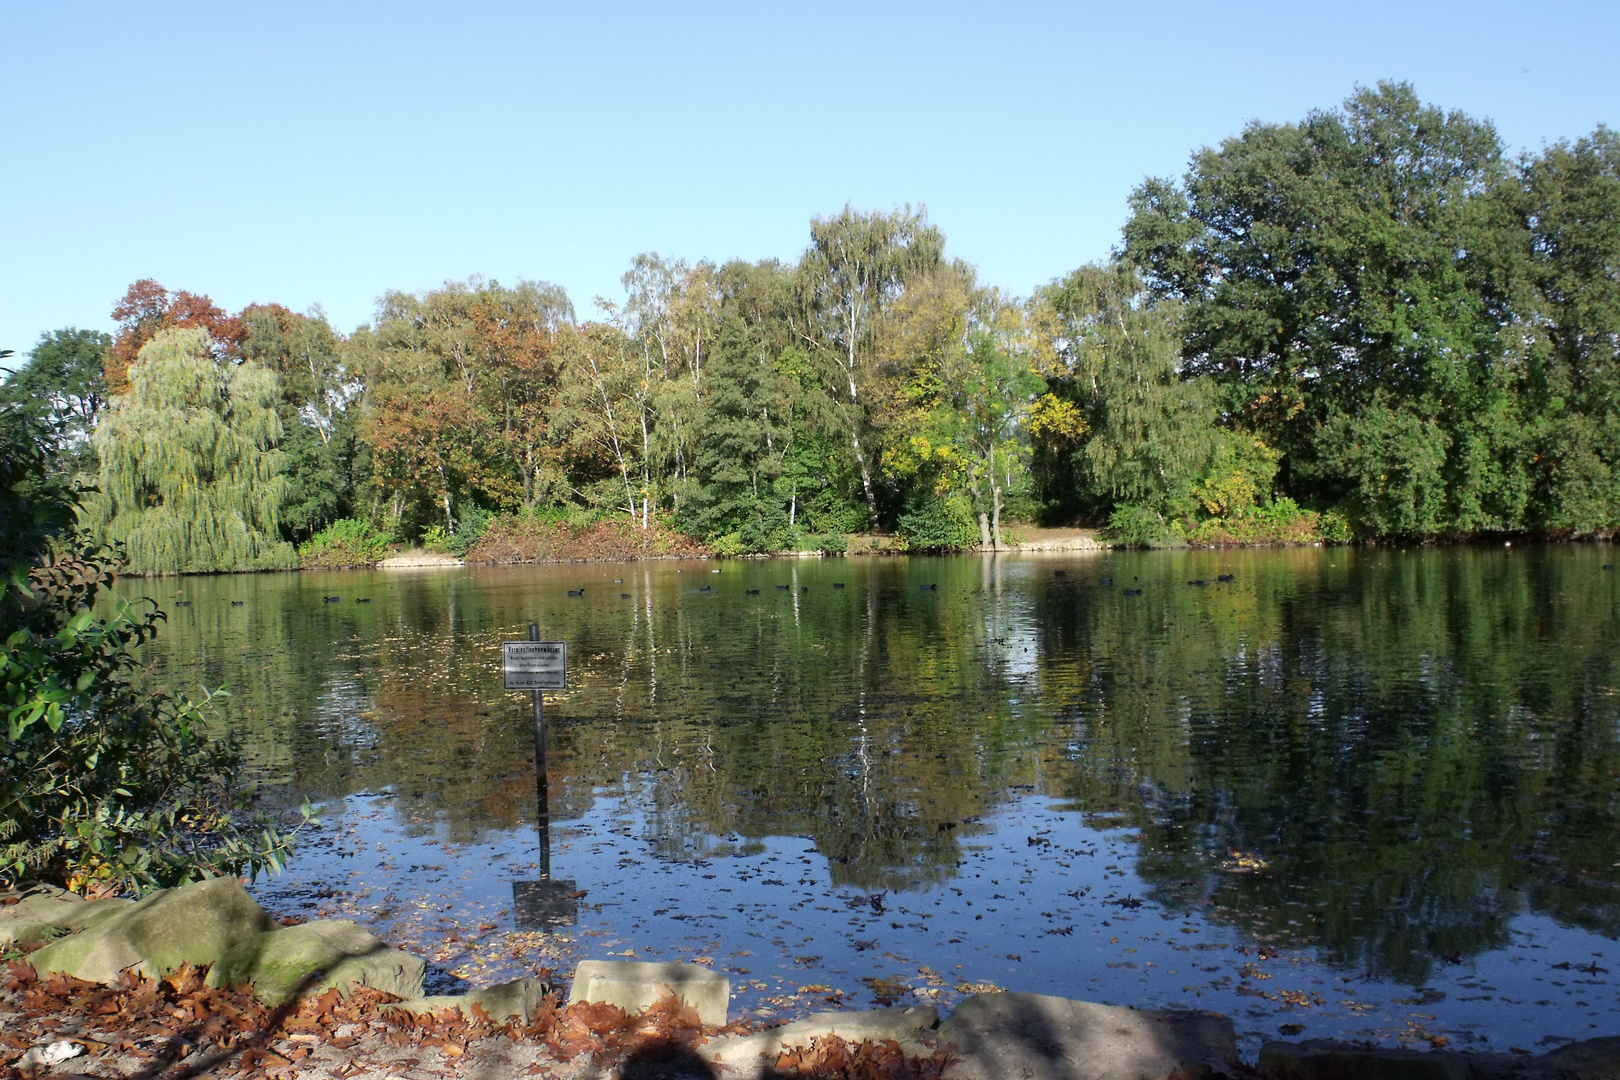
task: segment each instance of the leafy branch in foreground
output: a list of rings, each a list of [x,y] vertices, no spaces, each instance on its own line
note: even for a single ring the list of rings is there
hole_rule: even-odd
[[[234,746],[216,732],[211,719],[217,691],[195,699],[146,686],[135,649],[155,635],[164,615],[149,602],[115,601],[96,611],[121,563],[112,550],[81,546],[67,530],[71,505],[39,494],[45,431],[42,423],[17,409],[0,410],[0,447],[6,450],[0,478],[0,520],[23,525],[0,529],[0,714],[0,882],[39,878],[89,893],[139,892],[215,875],[279,870],[292,850],[292,835],[247,808],[242,762]]]

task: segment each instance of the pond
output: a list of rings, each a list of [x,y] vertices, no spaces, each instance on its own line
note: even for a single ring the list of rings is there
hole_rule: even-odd
[[[736,1012],[789,1017],[836,1003],[937,1002],[993,986],[1141,1006],[1206,1008],[1233,1015],[1249,1049],[1281,1035],[1531,1050],[1617,1030],[1620,899],[1620,590],[1608,545],[1476,549],[1349,548],[562,565],[129,580],[121,588],[158,599],[170,621],[149,654],[163,678],[182,686],[229,687],[223,710],[280,802],[325,805],[287,874],[254,885],[268,907],[287,914],[355,917],[429,958],[435,988],[481,985],[595,957],[695,960],[730,974]],[[529,621],[570,646],[569,689],[547,696],[551,871],[580,889],[577,925],[535,931],[515,924],[513,883],[538,876],[531,698],[500,689],[501,641],[525,637]]]

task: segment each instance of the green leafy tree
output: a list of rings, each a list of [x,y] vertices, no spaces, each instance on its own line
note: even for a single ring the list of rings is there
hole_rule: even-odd
[[[717,345],[723,295],[716,266],[703,260],[694,265],[648,253],[637,256],[623,279],[627,299],[621,307],[613,306],[620,327],[642,352],[642,365],[650,387],[647,450],[652,503],[678,509],[681,488],[690,478],[699,442],[707,362]]]
[[[282,396],[277,409],[284,433],[280,443],[287,494],[281,508],[281,524],[290,538],[306,540],[334,521],[360,513],[369,476],[370,449],[360,440],[357,422],[358,404],[364,385],[345,358],[342,341],[318,310],[302,316],[278,304],[248,306],[236,317],[243,330],[238,354],[276,373]]]
[[[610,324],[589,324],[568,335],[563,343],[564,365],[553,421],[565,433],[576,458],[574,472],[581,478],[595,481],[580,485],[589,503],[598,508],[624,512],[644,531],[651,524],[651,507],[657,498],[654,479],[657,413],[652,358],[618,327]]]
[[[162,331],[145,346],[129,370],[130,391],[114,404],[96,431],[94,442],[100,461],[97,492],[86,504],[82,520],[94,536],[126,547],[131,570],[146,574],[280,568],[296,565],[292,547],[280,540],[279,511],[286,489],[278,443],[283,431],[276,411],[280,396],[276,375],[254,361],[233,364],[216,357],[206,331],[192,329]]]
[[[837,423],[850,445],[872,522],[880,519],[876,480],[881,468],[877,453],[882,434],[879,405],[893,393],[894,373],[879,365],[879,344],[883,310],[904,293],[907,283],[941,264],[945,238],[920,209],[915,212],[908,206],[891,213],[860,213],[847,205],[838,216],[811,221],[811,244],[798,265],[797,283],[803,311],[798,324],[800,341],[816,362]]]
[[[977,520],[981,545],[1002,550],[1001,520],[1009,498],[1028,489],[1029,440],[1026,425],[1033,404],[1045,387],[1023,342],[1023,313],[992,290],[979,287],[971,268],[959,263],[941,267],[918,281],[891,308],[884,350],[895,366],[909,373],[902,392],[907,409],[893,425],[885,455],[893,472],[915,478],[925,490],[912,492],[913,500],[931,501],[948,494],[965,495]]]
[[[775,446],[781,469],[770,483],[785,512],[790,533],[847,533],[867,528],[872,520],[860,497],[860,476],[835,404],[826,394],[820,367],[797,334],[795,319],[799,313],[793,271],[772,259],[751,263],[733,260],[720,268],[715,278],[721,301],[722,333],[729,327],[739,340],[748,340],[760,357],[770,358],[779,379],[772,390],[790,411],[787,415],[772,414],[786,426]],[[701,432],[704,414],[692,425]]]
[[[1214,380],[1227,422],[1251,429],[1282,452],[1282,482],[1290,491],[1334,503],[1344,497],[1373,532],[1520,527],[1528,495],[1522,428],[1500,331],[1511,316],[1498,253],[1512,246],[1513,224],[1486,195],[1512,177],[1490,124],[1421,104],[1409,85],[1388,83],[1359,91],[1340,110],[1312,112],[1301,124],[1252,124],[1239,136],[1196,154],[1182,183],[1150,179],[1133,193],[1124,252],[1144,268],[1156,296],[1181,300],[1186,373]],[[1441,442],[1440,507],[1422,503],[1431,484],[1381,482],[1415,459],[1429,460]],[[1368,412],[1382,418],[1363,431]]]
[[[1603,127],[1575,143],[1557,143],[1524,164],[1521,185],[1505,195],[1528,243],[1526,291],[1517,304],[1536,336],[1529,350],[1525,386],[1533,467],[1532,520],[1551,530],[1584,534],[1620,526],[1620,135]]]
[[[54,426],[52,470],[70,474],[93,467],[93,456],[88,439],[109,400],[102,365],[113,339],[104,332],[66,328],[42,335],[23,366],[15,371],[0,388],[0,399],[43,414]]]
[[[1152,302],[1136,269],[1126,262],[1083,267],[1039,292],[1032,317],[1049,359],[1049,394],[1038,411],[1036,433],[1042,482],[1061,505],[1102,517],[1117,504],[1141,505],[1155,515],[1184,514],[1194,508],[1193,490],[1207,467],[1219,441],[1207,380],[1183,378],[1174,305]]]

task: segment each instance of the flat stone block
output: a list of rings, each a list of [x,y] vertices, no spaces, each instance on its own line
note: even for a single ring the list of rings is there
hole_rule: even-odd
[[[930,1006],[862,1011],[820,1013],[789,1024],[750,1035],[713,1039],[696,1051],[706,1061],[733,1070],[722,1075],[749,1079],[773,1075],[776,1057],[784,1047],[807,1047],[817,1038],[835,1035],[851,1043],[896,1041],[909,1056],[927,1056],[934,1048],[920,1039],[921,1034],[932,1029],[937,1021],[937,1010]]]
[[[955,1047],[962,1059],[945,1068],[945,1080],[1141,1080],[1145,1078],[1242,1076],[1231,1019],[1203,1012],[1137,1010],[1043,995],[1016,993],[993,993],[968,996],[938,1029],[939,1042]]]
[[[1396,1049],[1364,1048],[1328,1040],[1308,1040],[1300,1043],[1272,1041],[1262,1045],[1258,1064],[1261,1075],[1269,1080],[1470,1080],[1474,1073],[1465,1055],[1451,1052]]]
[[[419,1014],[432,1013],[457,1008],[469,1018],[473,1017],[473,1006],[478,1005],[496,1024],[516,1019],[526,1023],[532,1018],[535,1008],[551,988],[547,983],[531,979],[519,979],[463,995],[440,995],[402,1002],[393,1007]]]
[[[725,1025],[729,1002],[729,979],[705,967],[680,963],[655,963],[624,961],[582,961],[576,969],[568,1003],[597,1002],[615,1005],[628,1013],[638,1013],[655,1004],[666,987],[680,1001],[695,1008],[704,1024]]]

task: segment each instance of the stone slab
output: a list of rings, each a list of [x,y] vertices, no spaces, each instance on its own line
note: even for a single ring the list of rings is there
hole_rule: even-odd
[[[515,1019],[527,1024],[533,1016],[535,1008],[551,989],[547,983],[532,979],[519,979],[463,995],[440,995],[401,1002],[396,1008],[420,1014],[458,1009],[468,1017],[473,1018],[473,1006],[478,1005],[496,1024]]]
[[[408,1000],[421,997],[426,962],[388,945],[350,919],[316,921],[252,935],[231,948],[208,973],[207,986],[251,986],[253,994],[263,1003],[273,1007],[335,987],[345,994],[356,985],[369,986]]]
[[[698,1055],[712,1064],[731,1070],[722,1074],[744,1080],[773,1076],[777,1056],[784,1047],[807,1047],[817,1038],[835,1035],[851,1043],[893,1040],[910,1056],[928,1056],[935,1048],[923,1040],[923,1032],[931,1031],[938,1019],[937,1010],[929,1005],[905,1008],[899,1007],[862,1011],[820,1013],[779,1027],[749,1035],[713,1039],[698,1049]]]
[[[83,929],[29,954],[28,961],[40,974],[58,972],[88,981],[109,984],[116,982],[122,970],[133,969],[146,978],[160,977],[188,963],[194,967],[215,964],[235,945],[273,927],[275,923],[235,878],[215,878],[187,886],[155,892],[126,907],[97,914]]]
[[[966,997],[938,1030],[938,1039],[961,1056],[943,1072],[946,1080],[1138,1080],[1171,1076],[1210,1077],[1242,1075],[1233,1023],[1224,1016],[1199,1012],[1137,1010],[1037,994],[991,993]]]
[[[464,566],[465,562],[452,556],[423,552],[411,552],[384,559],[377,563],[378,569],[409,569],[450,568]]]
[[[657,1002],[666,988],[680,1001],[695,1008],[704,1024],[725,1025],[731,987],[726,977],[702,966],[679,963],[656,963],[625,961],[582,961],[576,968],[568,1003],[601,1002],[615,1005],[629,1013],[639,1013]]]

